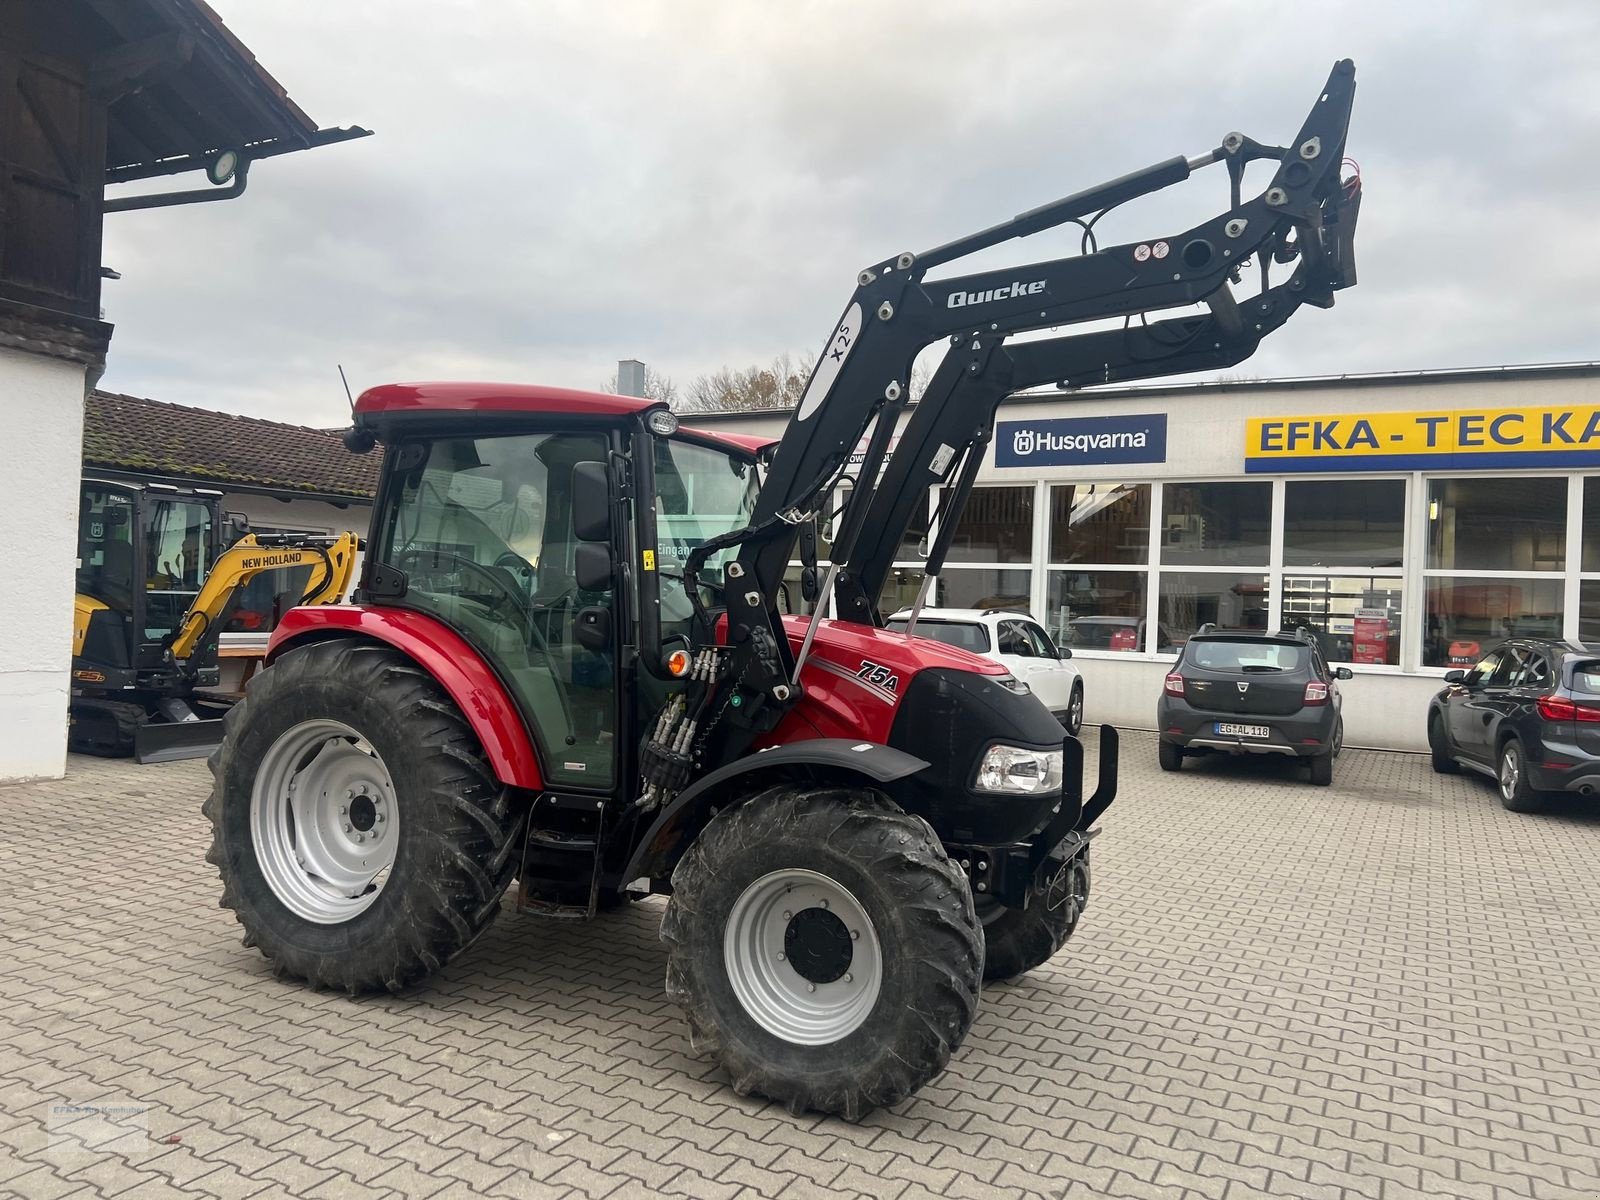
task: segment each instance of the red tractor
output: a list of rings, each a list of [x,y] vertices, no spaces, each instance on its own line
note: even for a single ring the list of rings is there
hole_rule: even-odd
[[[686,1010],[695,1046],[719,1056],[737,1090],[848,1117],[903,1098],[941,1071],[972,1025],[982,982],[1023,973],[1052,957],[1073,932],[1090,894],[1089,839],[1115,789],[1116,733],[1102,729],[1098,791],[1083,799],[1081,745],[998,663],[883,626],[877,600],[917,508],[939,487],[923,597],[939,572],[1005,395],[1049,383],[1071,388],[1236,364],[1304,303],[1324,307],[1355,281],[1352,245],[1360,182],[1341,171],[1354,69],[1340,62],[1293,144],[1267,147],[1235,133],[1200,157],[1172,159],[923,254],[904,254],[865,269],[783,437],[774,444],[687,429],[660,403],[544,388],[454,383],[376,386],[356,401],[351,449],[383,444],[384,464],[356,603],[289,612],[211,764],[216,785],[206,805],[227,906],[280,974],[351,991],[410,988],[467,949],[496,915],[514,878],[522,907],[581,919],[647,894],[666,894],[667,993]],[[1234,185],[1229,210],[1185,232],[1102,250],[1093,239],[1098,214],[1222,161]],[[1082,229],[1083,253],[1055,261],[930,281],[926,273],[976,251],[1070,222]],[[907,382],[917,352],[942,337],[951,345],[923,398],[907,412]],[[1012,334],[1115,317],[1123,324],[1017,343]],[[1240,197],[1244,165],[1259,158],[1277,164],[1259,197]],[[1230,290],[1253,258],[1261,290],[1243,303]],[[801,600],[834,619],[785,614]],[[1149,321],[1144,313],[1205,305]],[[797,561],[799,598],[784,579]]]

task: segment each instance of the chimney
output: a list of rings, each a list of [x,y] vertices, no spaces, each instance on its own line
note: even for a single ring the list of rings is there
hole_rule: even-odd
[[[618,361],[617,384],[617,394],[641,398],[645,397],[645,388],[646,368],[644,363],[638,360],[629,359]]]

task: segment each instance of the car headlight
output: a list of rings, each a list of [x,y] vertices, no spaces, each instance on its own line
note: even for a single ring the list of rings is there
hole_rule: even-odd
[[[1031,794],[1060,789],[1063,771],[1063,753],[1061,749],[1037,750],[997,743],[987,749],[979,764],[974,787],[977,791],[1016,794]]]

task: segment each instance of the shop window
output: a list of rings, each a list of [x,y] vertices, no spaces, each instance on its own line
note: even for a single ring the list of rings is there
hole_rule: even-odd
[[[1050,534],[1049,561],[1054,564],[1144,564],[1149,560],[1150,486],[1145,484],[1098,483],[1060,485],[1050,488]]]
[[[1027,563],[1031,562],[1034,509],[1034,489],[1031,485],[1014,487],[979,487],[973,489],[957,522],[947,559],[951,563]]]
[[[1077,649],[1108,651],[1144,651],[1149,648],[1145,639],[1148,574],[1142,571],[1084,571],[1052,569],[1048,573],[1045,624],[1059,643]],[[1157,651],[1169,648],[1158,644]]]
[[[1024,569],[1009,569],[954,567],[943,570],[939,578],[935,596],[930,600],[935,606],[946,608],[1009,609],[1024,612],[1029,609],[1032,571]]]
[[[1600,572],[1600,477],[1590,477],[1584,478],[1582,497],[1582,570],[1586,572]]]
[[[1281,626],[1285,629],[1309,628],[1316,636],[1324,657],[1329,661],[1392,666],[1399,664],[1402,608],[1402,580],[1397,577],[1327,574],[1304,575],[1284,574],[1281,592]]]
[[[1463,571],[1563,571],[1565,564],[1567,485],[1566,478],[1433,479],[1428,482],[1428,568]]]
[[[1426,609],[1423,636],[1423,665],[1450,668],[1471,666],[1510,637],[1562,637],[1564,581],[1558,577],[1491,578],[1463,576],[1446,578],[1431,577],[1426,580]]]
[[[1404,480],[1341,480],[1289,481],[1285,488],[1283,559],[1285,567],[1400,567],[1402,563],[1406,485]]]
[[[1266,566],[1269,557],[1271,522],[1271,483],[1270,482],[1174,483],[1165,486],[1161,530],[1161,559],[1164,564]]]
[[[1163,571],[1160,576],[1158,609],[1162,635],[1176,645],[1182,643],[1202,624],[1213,624],[1222,629],[1263,630],[1267,629],[1268,607],[1267,578],[1263,573],[1241,574]]]
[[[1600,643],[1600,580],[1585,580],[1580,583],[1577,639],[1582,642],[1589,643]]]

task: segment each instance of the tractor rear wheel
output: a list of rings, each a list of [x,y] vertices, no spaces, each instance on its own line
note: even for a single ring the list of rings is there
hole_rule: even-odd
[[[1026,910],[1009,909],[990,897],[977,898],[976,910],[983,926],[985,941],[984,980],[988,982],[1014,978],[1043,964],[1060,951],[1075,929],[1089,896],[1090,876],[1088,857],[1086,852],[1062,868],[1047,888],[1033,896]]]
[[[349,991],[402,990],[443,966],[473,942],[492,922],[515,869],[521,813],[514,810],[459,710],[430,675],[390,646],[337,639],[288,651],[252,682],[247,698],[225,716],[226,737],[209,761],[215,784],[203,810],[214,830],[207,860],[217,866],[224,885],[222,901],[244,928],[244,945],[259,947],[278,974]]]
[[[668,945],[668,996],[686,1010],[694,1049],[718,1056],[739,1094],[758,1093],[798,1113],[808,1109],[856,1119],[872,1108],[899,1102],[942,1071],[974,1021],[982,979],[983,939],[966,879],[946,855],[930,827],[873,789],[777,786],[714,819],[679,862],[660,936]]]

